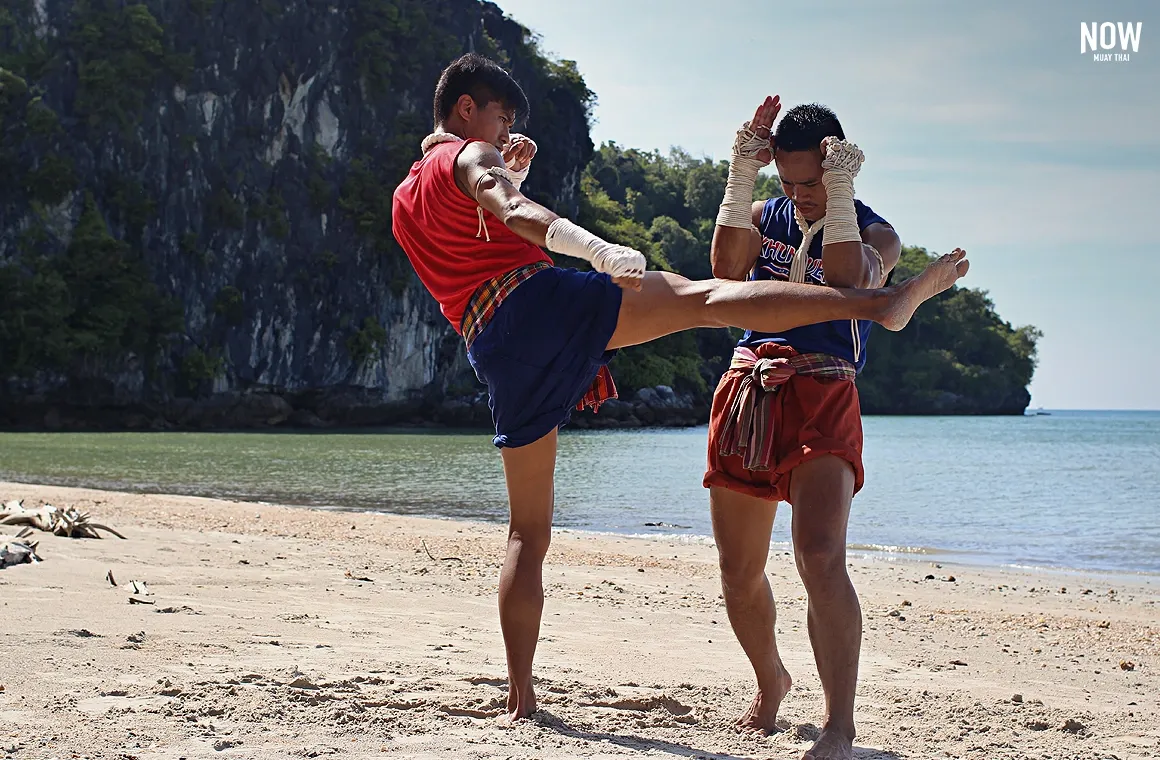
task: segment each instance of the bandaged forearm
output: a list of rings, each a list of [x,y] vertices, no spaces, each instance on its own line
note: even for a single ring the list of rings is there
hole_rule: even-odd
[[[489,176],[504,180],[511,184],[515,189],[520,190],[523,180],[527,177],[530,166],[518,172],[505,167],[489,167],[480,178],[480,181]]]
[[[731,163],[724,195],[716,220],[718,226],[748,229],[752,228],[752,208],[755,183],[762,164],[756,160],[734,156]]]
[[[770,148],[769,137],[759,137],[750,127],[749,122],[745,122],[738,131],[735,139],[724,196],[715,222],[719,226],[747,229],[753,228],[752,211],[754,188],[760,170],[765,164],[755,157],[761,150]]]
[[[530,168],[530,163],[529,166],[524,168],[522,171],[516,171],[508,168],[507,173],[507,178],[518,191],[521,187],[523,182],[528,176]]]
[[[545,236],[545,244],[549,251],[581,259],[590,262],[596,271],[608,274],[613,277],[639,277],[644,274],[646,263],[643,254],[628,247],[611,244],[568,220],[563,218],[558,218],[550,224]]]
[[[864,154],[853,144],[843,140],[833,142],[828,146],[826,158],[822,161],[823,171],[822,181],[827,193],[825,225],[823,233],[823,245],[846,242],[861,242],[861,237],[854,205],[854,180],[864,160]]]

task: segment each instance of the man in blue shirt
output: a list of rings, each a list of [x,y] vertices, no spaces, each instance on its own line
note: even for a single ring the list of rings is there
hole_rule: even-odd
[[[804,757],[808,760],[851,759],[855,728],[853,714],[862,628],[859,601],[846,570],[846,530],[852,499],[863,483],[862,432],[855,377],[865,364],[870,323],[841,319],[776,333],[745,332],[714,396],[705,486],[709,488],[714,533],[718,547],[724,596],[731,624],[756,673],[759,692],[738,725],[773,732],[778,709],[792,682],[775,645],[775,607],[765,570],[777,502],[792,504],[792,534],[797,566],[808,595],[808,630],[827,703],[822,735]],[[871,288],[882,286],[900,257],[899,236],[884,218],[853,197],[853,182],[864,156],[848,141],[833,111],[813,103],[788,110],[774,134],[770,131],[781,107],[778,98],[768,98],[738,134],[726,194],[717,223],[711,254],[714,277],[736,280],[781,280],[836,287]],[[786,196],[753,203],[750,176],[774,161]]]

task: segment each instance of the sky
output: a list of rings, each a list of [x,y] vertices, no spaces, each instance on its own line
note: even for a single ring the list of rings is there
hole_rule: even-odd
[[[767,94],[778,94],[786,105],[819,101],[836,110],[846,133],[868,156],[856,182],[856,195],[894,224],[904,243],[942,253],[963,246],[973,265],[963,284],[989,291],[1000,315],[1014,325],[1033,324],[1043,331],[1030,405],[1052,409],[1160,409],[1160,152],[1160,2],[1113,0],[932,3],[918,0],[783,2],[760,0],[497,0],[507,14],[540,36],[542,48],[555,58],[574,60],[597,98],[592,140],[647,150],[681,147],[693,154],[727,160],[734,132]],[[1098,62],[1081,50],[1081,22],[1142,22],[1137,51],[1128,43],[1129,60]],[[1113,53],[1124,53],[1117,33]],[[536,135],[534,112],[526,130]]]

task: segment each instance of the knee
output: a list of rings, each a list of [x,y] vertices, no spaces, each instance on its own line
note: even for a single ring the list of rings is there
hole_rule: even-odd
[[[551,524],[545,525],[532,525],[512,526],[509,530],[509,549],[517,549],[520,561],[533,561],[542,562],[548,551],[551,539]]]
[[[757,557],[747,557],[742,555],[719,552],[719,564],[721,575],[723,591],[727,594],[732,593],[745,593],[761,586],[765,581],[765,556]]]
[[[817,538],[798,542],[795,546],[795,561],[800,575],[807,590],[814,588],[823,588],[836,582],[840,582],[847,577],[845,564],[846,558],[845,541],[834,538]]]
[[[714,279],[697,283],[697,288],[690,294],[692,306],[698,310],[701,322],[710,327],[733,327],[722,312],[722,306],[729,301],[729,289],[736,284],[726,280]]]

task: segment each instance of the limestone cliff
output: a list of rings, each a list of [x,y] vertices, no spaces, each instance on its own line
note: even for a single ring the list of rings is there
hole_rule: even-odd
[[[438,73],[455,56],[474,49],[502,60],[526,89],[533,106],[529,126],[541,149],[526,189],[532,197],[571,215],[577,212],[580,174],[592,154],[587,112],[591,95],[571,64],[547,61],[528,32],[494,5],[476,0],[293,0],[238,2],[219,0],[4,0],[0,5],[0,378],[0,425],[240,425],[279,423],[385,424],[425,416],[435,400],[474,390],[461,345],[390,236],[390,194],[419,153],[419,141],[431,128],[431,96]]]

